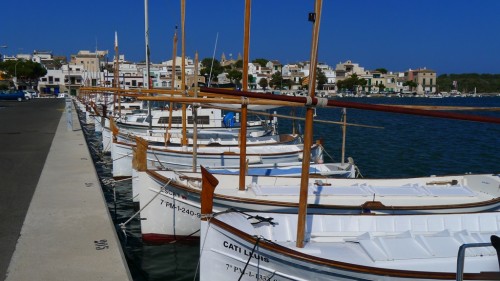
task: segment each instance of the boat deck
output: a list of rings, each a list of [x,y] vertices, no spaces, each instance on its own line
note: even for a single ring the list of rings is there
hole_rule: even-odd
[[[310,179],[308,191],[309,195],[308,200],[309,204],[325,204],[333,206],[362,206],[365,202],[380,201],[386,206],[448,206],[460,204],[474,204],[484,202],[492,202],[486,208],[493,210],[499,209],[500,203],[497,199],[500,195],[497,187],[500,183],[500,177],[496,175],[464,175],[454,176],[401,179],[384,180],[380,179],[340,179],[332,178]],[[284,178],[269,176],[246,176],[247,192],[241,193],[236,187],[235,182],[238,182],[238,175],[215,175],[219,182],[215,193],[224,196],[242,197],[247,199],[264,200],[271,200],[281,202],[298,202],[300,187],[300,178]],[[174,178],[178,181],[193,188],[201,188],[200,174],[195,173],[183,172],[179,174],[167,171],[155,171],[167,178]]]
[[[280,214],[268,214],[273,220],[274,226],[254,220],[248,221],[244,214],[232,213],[226,214],[218,218],[252,235],[258,236],[301,253],[334,261],[338,261],[366,266],[394,269],[403,268],[419,271],[456,272],[456,258],[459,247],[463,244],[472,243],[490,243],[490,235],[498,235],[500,231],[500,212],[491,213],[475,214],[411,216],[334,216],[310,215],[308,220],[311,231],[305,234],[307,242],[304,248],[295,248],[297,221],[296,216]],[[493,247],[472,248],[466,252],[467,261],[465,265],[468,272],[488,271],[497,266],[498,262],[496,252]],[[237,217],[245,217],[243,225]],[[252,216],[257,213],[247,213]]]

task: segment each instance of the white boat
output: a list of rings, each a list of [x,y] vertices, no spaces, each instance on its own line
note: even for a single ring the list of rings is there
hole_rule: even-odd
[[[170,118],[170,110],[151,110],[151,128],[149,126],[149,120],[147,111],[142,110],[142,112],[124,115],[116,119],[116,122],[119,127],[125,129],[135,132],[137,131],[142,132],[149,129],[163,129],[167,128],[171,119],[170,128],[182,128],[182,110],[173,110]],[[232,129],[236,131],[239,131],[238,115],[231,112],[224,114],[222,110],[218,109],[204,107],[197,109],[197,129],[217,128],[219,129],[223,128]],[[251,130],[255,127],[259,128],[271,126],[272,121],[264,120],[258,120],[254,121],[250,120],[247,123],[248,129]],[[192,128],[194,123],[193,115],[193,111],[189,106],[186,112],[186,127]]]
[[[493,175],[463,175],[459,176],[430,177],[403,179],[361,179],[309,178],[308,212],[320,214],[428,214],[478,212],[500,209],[500,177]],[[148,171],[138,172],[133,179],[133,193],[140,198],[140,208],[148,206],[141,211],[141,228],[144,240],[153,241],[168,241],[174,239],[198,236],[200,212],[201,182],[201,173],[166,171]],[[218,212],[236,208],[243,211],[255,211],[289,213],[297,213],[300,191],[300,177],[245,176],[245,190],[238,190],[239,175],[223,175],[213,174],[220,184],[214,194],[214,207]]]
[[[135,144],[135,136],[140,137],[146,141],[151,145],[165,145],[169,146],[171,145],[178,146],[182,144],[182,132],[179,130],[170,131],[167,137],[165,131],[155,131],[150,134],[118,133],[117,138],[117,142],[131,143]],[[197,130],[197,146],[235,146],[239,145],[239,135],[232,132],[221,130],[222,131],[210,130]],[[273,134],[253,137],[251,133],[246,139],[247,146],[257,145],[294,144],[298,144],[302,142],[302,140],[300,136],[296,134]],[[193,137],[193,131],[189,130],[187,134],[188,140],[188,145],[192,146],[194,142]]]
[[[442,280],[473,280],[500,280],[499,263],[495,249],[490,246],[490,237],[500,235],[500,212],[493,212],[458,214],[409,215],[335,215],[315,214],[307,215],[305,235],[301,245],[297,245],[298,214],[237,211],[233,209],[219,213],[212,210],[212,198],[217,179],[205,175],[202,198],[201,213],[197,216],[202,218],[200,244],[200,280],[319,280],[382,280],[386,281],[407,280],[435,281]],[[461,249],[467,246],[482,246],[467,250],[460,254]]]
[[[386,281],[405,280],[457,280],[457,259],[460,246],[464,244],[489,243],[491,235],[500,235],[500,213],[456,214],[393,216],[308,215],[307,220],[308,227],[305,247],[299,249],[295,246],[297,226],[297,214],[228,212],[211,216],[201,223],[200,281],[211,280],[353,280],[382,280]],[[500,280],[499,265],[496,253],[493,247],[472,248],[466,252],[464,260],[464,280]]]
[[[246,160],[248,165],[261,164],[273,165],[279,163],[302,162],[303,144],[284,144],[282,145],[264,145],[248,146],[246,149]],[[166,146],[149,146],[147,152],[147,164],[149,169],[159,169],[190,170],[193,166],[193,147]],[[206,146],[197,148],[197,166],[205,166],[211,168],[238,168],[240,165],[240,148],[236,146]],[[132,158],[134,145],[129,143],[115,142],[111,144],[111,156],[113,160],[113,178],[128,177],[132,176]],[[322,145],[316,144],[311,149],[311,159],[316,159],[316,163],[322,163]]]
[[[179,141],[182,135],[181,122],[182,114],[181,110],[173,111],[172,127],[167,130],[168,124],[168,110],[159,112],[153,119],[158,123],[150,129],[146,120],[147,116],[145,113],[126,115],[123,119],[128,119],[128,122],[114,122],[118,131],[126,135],[149,136],[155,135],[164,138],[167,133],[172,141]],[[198,119],[197,130],[199,142],[204,139],[208,141],[212,140],[237,138],[239,134],[239,125],[229,122],[229,126],[225,127],[223,121],[226,116],[232,117],[228,119],[232,121],[234,116],[226,114],[223,118],[219,109],[213,109],[205,108],[203,109],[198,109]],[[271,121],[251,121],[247,122],[247,136],[252,138],[272,135],[276,133],[275,127],[277,120],[275,119]],[[111,129],[111,121],[106,118],[104,126],[102,126],[102,142],[103,152],[107,152],[111,151],[111,146],[113,133]],[[186,125],[186,136],[192,139],[194,132],[192,118],[192,111],[187,111],[188,121]]]

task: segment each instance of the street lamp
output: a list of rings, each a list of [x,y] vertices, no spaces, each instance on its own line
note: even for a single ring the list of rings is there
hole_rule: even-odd
[[[1,49],[5,49],[9,46],[5,45],[1,45],[0,47]],[[2,58],[0,53],[0,61],[2,61]]]
[[[15,78],[14,76],[16,90],[18,89],[17,82],[17,64],[22,60],[17,60],[16,64],[15,65]]]

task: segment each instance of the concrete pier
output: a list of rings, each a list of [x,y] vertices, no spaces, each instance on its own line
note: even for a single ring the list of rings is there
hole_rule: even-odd
[[[0,139],[0,157],[1,168],[0,175],[4,180],[0,189],[5,196],[0,196],[0,229],[0,275],[9,281],[32,280],[132,280],[106,204],[98,178],[74,108],[69,112],[65,109],[65,99],[36,99],[23,103],[15,104],[9,103],[3,110],[0,103],[0,121],[6,115],[15,125],[8,125],[1,121],[0,133],[8,134],[12,131],[8,139]],[[8,169],[9,162],[16,169]]]

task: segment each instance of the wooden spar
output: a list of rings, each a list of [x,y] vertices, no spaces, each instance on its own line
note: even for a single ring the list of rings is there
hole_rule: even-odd
[[[299,204],[297,228],[297,232],[296,247],[300,248],[304,248],[304,240],[306,229],[307,203],[308,195],[308,187],[311,150],[313,134],[313,129],[314,107],[307,107],[306,112],[306,116],[304,138],[304,146],[302,163],[301,182],[300,180]],[[320,25],[322,0],[315,0],[315,17],[313,21],[313,30],[311,48],[310,70],[308,91],[311,98],[315,97],[316,76],[319,29]]]
[[[405,108],[419,109],[426,110],[430,110],[449,111],[500,111],[500,107],[481,107],[453,106],[444,106],[422,105],[387,105],[389,106],[393,106]]]
[[[186,0],[181,0],[181,50],[182,54],[181,65],[181,88],[183,95],[186,90],[186,27]],[[182,146],[187,146],[188,142],[186,131],[187,123],[186,104],[183,103],[182,106],[182,143],[181,141]]]
[[[201,202],[201,210],[202,220],[208,220],[207,215],[211,215],[213,212],[213,197],[215,189],[219,182],[215,177],[202,166],[201,165],[202,181]]]
[[[200,103],[223,104],[241,104],[243,103],[241,98],[223,98],[225,99],[219,98],[199,98],[179,96],[170,97],[166,96],[156,96],[152,97],[140,96],[135,96],[139,100],[162,101],[171,101],[179,103],[189,103],[196,102]],[[290,106],[303,107],[303,105],[298,103],[278,101],[258,99],[247,99],[247,104],[262,105]]]
[[[130,96],[132,97],[139,96],[147,94],[173,94],[182,95],[182,91],[178,90],[162,89],[149,89],[145,88],[129,89],[116,88],[102,87],[83,87],[79,89],[81,90],[80,91],[99,92],[110,92],[110,94],[116,95],[120,93],[121,94],[125,96]]]
[[[346,132],[347,123],[346,122],[346,108],[343,108],[342,117],[342,124],[343,122],[342,131],[342,141],[341,160],[341,165],[344,165],[345,153]]]
[[[242,102],[241,109],[240,130],[239,134],[240,146],[240,159],[239,163],[240,167],[239,178],[239,190],[245,190],[246,164],[246,150],[247,118],[248,112],[247,114],[248,107],[247,103],[248,99],[244,98],[246,102]],[[244,30],[244,35],[243,60],[242,89],[246,92],[248,89],[248,74],[249,52],[250,29],[251,11],[251,0],[245,0]]]
[[[375,111],[413,115],[450,119],[479,122],[500,124],[500,118],[494,117],[444,112],[411,108],[402,107],[394,105],[381,105],[335,100],[328,100],[325,106],[332,107],[341,107]],[[214,93],[229,96],[242,96],[252,98],[249,102],[256,104],[265,104],[258,101],[277,101],[288,102],[290,107],[291,105],[302,106],[307,104],[307,98],[303,97],[282,96],[267,94],[256,93],[252,92],[213,88],[202,88],[200,94],[204,95],[208,93]],[[100,87],[82,87],[80,91],[88,91],[123,92],[138,93],[136,94],[120,94],[123,96],[130,96],[144,100],[148,99],[140,96],[141,89],[119,89]],[[163,90],[156,89],[154,90],[141,90],[145,93],[155,93],[169,94],[173,92],[180,95],[181,91]],[[314,97],[311,100],[311,106],[317,106],[319,100],[327,100]],[[168,97],[158,97],[148,97],[149,99],[164,100],[168,100]],[[481,107],[476,110],[491,110],[487,107]],[[210,103],[219,103],[221,102],[210,101]],[[497,110],[497,107],[492,107],[492,110]],[[238,100],[237,105],[242,101]]]
[[[193,144],[192,148],[193,154],[193,172],[197,172],[197,121],[198,113],[197,115],[198,107],[198,106],[193,105],[192,109],[193,123]],[[195,61],[194,63],[195,67],[194,72],[194,76],[195,86],[194,87],[195,97],[197,97],[198,85],[198,52],[196,52],[195,55]]]
[[[334,100],[329,100],[313,97],[311,100],[311,106],[317,106],[320,100],[326,100],[326,106],[352,108],[366,110],[414,115],[441,118],[490,123],[500,124],[500,118],[496,117],[474,115],[445,112],[427,110],[394,106],[375,104],[371,104],[355,102]],[[308,104],[307,98],[303,97],[279,96],[277,95],[270,95],[250,92],[229,90],[228,89],[202,88],[202,92],[225,94],[236,96],[243,96],[253,98],[255,98],[294,102],[300,103],[304,105]]]
[[[245,91],[238,91],[226,89],[208,88],[202,88],[199,92],[198,96],[211,97],[226,97],[243,96],[248,97],[251,102],[256,105],[255,100],[272,101],[278,102],[280,101],[285,102],[280,105],[287,106],[303,106],[306,102],[306,98],[302,97],[284,96],[272,95],[269,93],[257,93]],[[79,92],[86,92],[86,99],[89,99],[90,92],[111,92],[111,94],[115,95],[119,93],[124,96],[136,97],[143,96],[147,93],[152,93],[164,95],[166,94],[173,95],[183,95],[183,92],[179,90],[153,89],[127,89],[103,87],[82,87]],[[456,106],[442,106],[420,105],[392,105],[374,104],[378,106],[382,106],[406,109],[407,108],[413,109],[447,111],[500,111],[500,107],[478,107]],[[337,107],[358,108],[358,105],[366,105],[362,103],[336,101],[328,101],[327,106],[332,107]],[[318,99],[314,98],[312,104],[313,105],[317,105]],[[165,97],[163,96],[156,96],[156,100],[166,100],[159,97]],[[192,91],[187,91],[188,96],[193,96]],[[365,108],[360,109],[369,110],[381,111],[381,110]],[[342,106],[345,105],[351,105],[356,105],[354,106]],[[279,102],[275,104],[280,106]]]

